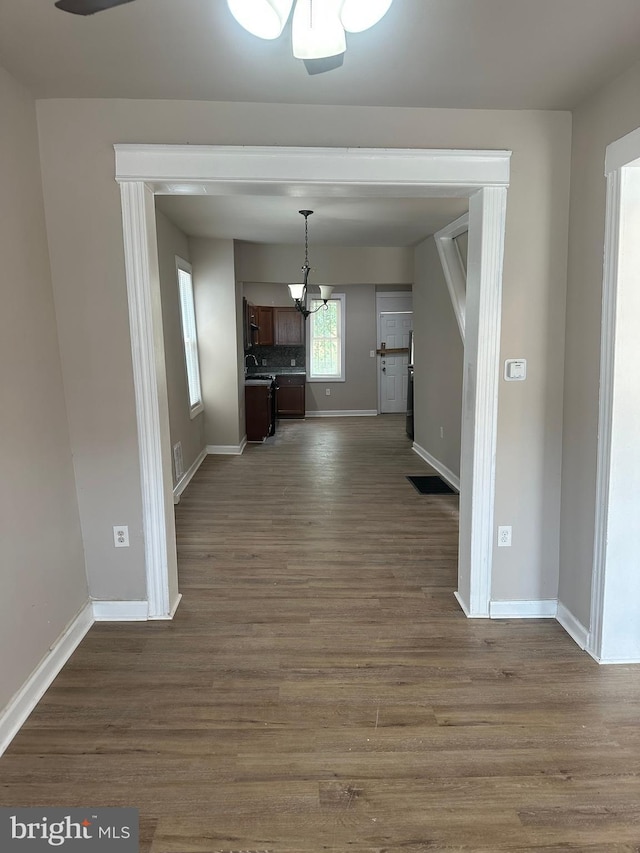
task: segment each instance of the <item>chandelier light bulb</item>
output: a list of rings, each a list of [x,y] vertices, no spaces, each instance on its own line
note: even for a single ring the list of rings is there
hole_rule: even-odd
[[[293,53],[296,58],[309,60],[331,57],[344,53],[346,49],[346,38],[344,29],[340,19],[340,11],[342,0],[297,0],[293,15],[292,32]]]
[[[227,4],[233,16],[243,28],[252,34],[260,38],[270,40],[278,38],[281,34],[288,19],[293,5],[294,0],[227,0]]]

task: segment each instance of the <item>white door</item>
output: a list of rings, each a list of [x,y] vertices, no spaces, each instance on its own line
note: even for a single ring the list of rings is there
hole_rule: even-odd
[[[399,413],[406,412],[407,404],[408,370],[409,358],[408,354],[380,354],[378,358],[380,374],[380,413]],[[410,332],[413,327],[413,312],[381,312],[379,320],[380,337],[378,348],[389,350],[404,348],[408,349],[410,340]]]

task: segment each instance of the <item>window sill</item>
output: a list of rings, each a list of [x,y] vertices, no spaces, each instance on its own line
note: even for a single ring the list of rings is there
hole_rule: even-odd
[[[190,410],[190,419],[192,420],[204,411],[204,405],[200,402]]]
[[[307,383],[335,383],[346,382],[346,378],[344,377],[326,376],[328,377],[310,377],[308,374],[306,378]]]

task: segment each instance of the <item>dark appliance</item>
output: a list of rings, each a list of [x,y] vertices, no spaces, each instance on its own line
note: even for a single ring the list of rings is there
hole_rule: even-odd
[[[414,439],[414,350],[413,333],[411,330],[409,341],[409,359],[408,372],[407,403],[406,432],[408,437],[412,440]]]

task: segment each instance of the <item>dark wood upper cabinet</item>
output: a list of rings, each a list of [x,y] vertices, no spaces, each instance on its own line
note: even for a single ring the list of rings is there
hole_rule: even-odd
[[[258,345],[267,346],[272,346],[274,343],[274,309],[270,306],[256,306],[255,311],[256,323],[258,328],[254,335],[254,343]]]
[[[274,312],[275,340],[275,345],[289,345],[291,346],[304,344],[304,319],[301,313],[294,308],[284,307],[275,307]]]

